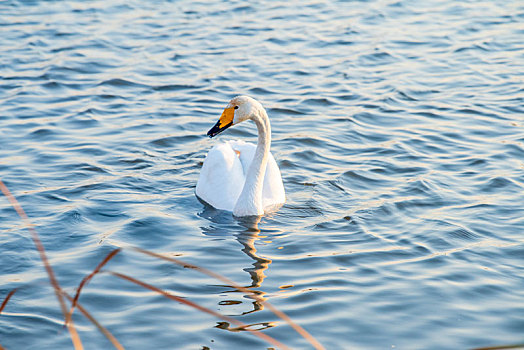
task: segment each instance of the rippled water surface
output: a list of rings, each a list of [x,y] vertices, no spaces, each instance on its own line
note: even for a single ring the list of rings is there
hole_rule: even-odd
[[[305,328],[328,349],[457,349],[524,342],[524,7],[521,1],[414,1],[282,2],[12,1],[0,1],[0,176],[26,210],[42,239],[62,287],[70,293],[113,248],[135,246],[172,256],[217,272],[253,290]],[[239,93],[255,97],[266,107],[272,123],[272,151],[282,172],[288,202],[277,212],[256,221],[239,219],[204,205],[194,196],[195,187],[205,154],[217,142],[238,138],[256,143],[255,125],[242,124],[211,140],[204,136],[230,99]],[[273,346],[244,331],[232,331],[225,322],[105,273],[95,276],[79,300],[127,349],[264,349]],[[8,349],[73,349],[55,296],[30,235],[6,199],[0,198],[0,301],[14,288],[19,288],[0,316],[0,344]],[[241,321],[294,348],[307,349],[308,343],[266,308],[243,293],[196,272],[124,249],[105,267],[142,280]],[[75,311],[76,326],[86,349],[104,349],[112,346],[92,324]]]

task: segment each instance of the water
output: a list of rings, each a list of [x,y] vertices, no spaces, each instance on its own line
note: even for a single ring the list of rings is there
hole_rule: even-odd
[[[240,284],[252,288],[315,336],[328,349],[457,349],[524,342],[524,5],[517,1],[442,1],[256,2],[34,1],[0,2],[0,176],[21,203],[38,230],[62,287],[70,293],[113,248],[136,246],[177,257],[225,275]],[[229,100],[240,93],[260,99],[270,115],[273,133],[272,151],[282,172],[288,200],[281,210],[256,222],[235,219],[230,213],[203,206],[193,194],[205,153],[217,142],[236,138],[256,142],[256,127],[243,124],[210,141],[205,135]],[[272,346],[246,332],[228,331],[218,319],[107,274],[99,274],[85,289],[79,301],[128,349],[265,349]],[[0,317],[0,344],[9,349],[73,349],[56,300],[28,231],[4,198],[0,200],[0,300],[12,289],[20,287]],[[309,348],[305,340],[260,304],[216,280],[125,249],[110,262],[106,269],[125,273],[247,323],[293,348]],[[107,340],[80,314],[74,313],[79,333],[87,349],[111,348]]]

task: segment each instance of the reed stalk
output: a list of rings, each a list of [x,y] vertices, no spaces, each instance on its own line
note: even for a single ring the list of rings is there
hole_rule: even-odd
[[[0,179],[0,189],[17,213],[30,233],[33,241],[38,251],[48,276],[50,282],[53,287],[56,296],[59,302],[65,321],[65,323],[71,337],[75,350],[83,350],[83,346],[79,336],[75,328],[72,320],[68,312],[63,298],[61,289],[46,255],[44,247],[37,233],[25,212],[16,199],[11,193],[5,184]]]
[[[14,289],[8,293],[8,294],[0,306],[0,315],[1,313],[7,304],[9,300],[12,296],[17,290],[17,288]]]
[[[134,250],[147,255],[168,261],[187,268],[191,268],[225,283],[240,291],[249,294],[254,299],[264,305],[269,309],[277,316],[288,323],[297,333],[305,339],[317,350],[324,350],[325,348],[310,334],[306,330],[296,323],[287,315],[262,298],[260,296],[249,289],[237,284],[228,278],[212,271],[180,260],[135,247]]]
[[[100,262],[90,274],[83,278],[73,298],[61,289],[46,255],[44,247],[34,227],[23,209],[4,183],[0,179],[0,189],[17,213],[30,233],[44,266],[61,308],[65,320],[65,324],[71,337],[75,350],[83,350],[83,346],[72,320],[73,313],[76,307],[91,322],[98,328],[117,350],[123,350],[124,348],[113,335],[82,307],[78,301],[82,290],[96,274],[103,272],[102,268],[122,249],[118,248],[112,251]],[[322,345],[306,331],[285,314],[266,301],[257,294],[249,289],[241,286],[226,277],[207,269],[156,253],[135,247],[135,251],[185,267],[194,269],[202,273],[221,281],[238,290],[247,294],[270,309],[274,314],[286,322],[316,349],[325,349]],[[238,329],[244,329],[271,344],[281,349],[290,349],[285,344],[257,330],[252,330],[245,324],[233,318],[226,316],[188,300],[169,293],[147,283],[121,273],[110,271],[104,271],[114,276],[123,279],[160,294],[169,299],[174,300],[238,326]],[[0,313],[2,312],[10,299],[18,289],[13,289],[6,297],[0,306]],[[64,300],[65,296],[71,303],[71,307],[68,313]],[[0,350],[4,349],[0,344]]]
[[[109,271],[105,271],[108,273],[120,278],[136,284],[148,289],[156,292],[172,300],[185,304],[205,313],[207,313],[243,328],[261,339],[282,349],[291,349],[277,340],[265,334],[248,328],[247,325],[237,320],[227,316],[223,315],[212,310],[204,307],[186,299],[182,298],[160,289],[156,287],[134,278],[117,272]]]

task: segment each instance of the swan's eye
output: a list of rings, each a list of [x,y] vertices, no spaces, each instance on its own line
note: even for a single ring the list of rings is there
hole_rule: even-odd
[[[235,110],[239,108],[240,107],[236,106],[234,108]]]

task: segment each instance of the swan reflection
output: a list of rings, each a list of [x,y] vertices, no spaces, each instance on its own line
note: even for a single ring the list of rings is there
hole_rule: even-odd
[[[258,255],[255,245],[260,236],[260,229],[257,227],[262,217],[254,216],[237,218],[224,211],[218,210],[206,204],[204,210],[198,215],[212,222],[221,226],[225,225],[238,226],[234,228],[238,233],[234,235],[235,239],[243,246],[240,250],[250,258],[253,262],[251,266],[243,268],[250,276],[251,283],[247,285],[240,285],[256,294],[260,300],[255,300],[248,293],[244,297],[252,299],[252,309],[239,314],[244,315],[263,310],[264,306],[262,302],[266,300],[264,296],[266,293],[260,289],[265,278],[265,270],[271,265],[272,260]],[[213,227],[202,228],[204,234],[219,234],[223,232],[223,228]],[[239,303],[232,301],[221,301],[219,305],[234,305]],[[237,293],[242,292],[236,289],[224,291],[228,293]],[[220,328],[224,328],[223,324]]]
[[[248,288],[258,295],[261,299],[265,301],[265,292],[258,290],[252,290],[255,288],[260,288],[265,277],[264,271],[268,268],[272,260],[258,256],[255,244],[261,231],[258,227],[261,217],[242,217],[244,218],[238,219],[241,224],[246,227],[246,230],[236,235],[237,240],[243,247],[242,251],[254,261],[251,267],[242,269],[250,274],[251,280],[251,285],[245,287]],[[257,300],[253,300],[253,310],[242,313],[246,314],[257,311],[263,310],[263,304]]]

